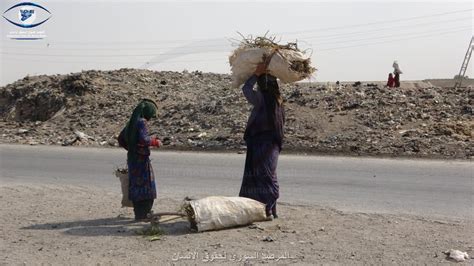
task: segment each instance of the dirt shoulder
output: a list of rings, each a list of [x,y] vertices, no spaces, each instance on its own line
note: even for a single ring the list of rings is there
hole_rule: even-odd
[[[250,264],[278,263],[283,264],[339,264],[343,265],[392,264],[403,265],[424,264],[429,265],[450,264],[442,252],[451,248],[466,251],[472,256],[474,249],[474,223],[469,220],[434,220],[415,216],[370,214],[366,213],[348,213],[317,206],[297,206],[289,204],[280,204],[280,218],[270,222],[261,222],[254,225],[212,232],[190,233],[188,221],[182,220],[171,220],[163,223],[162,228],[165,232],[161,239],[152,242],[135,232],[149,225],[145,223],[132,223],[132,209],[120,208],[120,194],[90,187],[22,184],[5,184],[0,187],[0,199],[4,205],[0,210],[0,255],[1,265],[24,264],[28,265],[49,264],[57,265],[74,264],[138,265],[191,264],[245,264],[240,259],[247,256]],[[175,211],[179,206],[182,200],[172,198],[159,198],[154,207],[154,211]],[[212,263],[205,255],[216,258]],[[472,259],[460,265],[473,264]]]

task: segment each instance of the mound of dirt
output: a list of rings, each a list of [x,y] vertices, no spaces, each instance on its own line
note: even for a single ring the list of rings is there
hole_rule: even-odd
[[[231,88],[230,75],[198,72],[161,72],[131,69],[121,69],[113,71],[87,71],[66,75],[59,75],[27,77],[0,88],[0,124],[3,130],[0,142],[9,143],[60,145],[117,146],[116,136],[125,124],[134,107],[141,98],[153,98],[159,103],[158,118],[151,122],[151,132],[161,138],[166,148],[192,150],[240,150],[246,148],[242,138],[251,106],[247,103],[240,90]],[[355,155],[436,157],[434,158],[470,158],[474,156],[473,133],[474,129],[473,110],[474,90],[470,87],[457,89],[420,86],[402,82],[402,88],[385,88],[378,83],[342,84],[338,87],[313,83],[300,83],[282,86],[287,118],[285,129],[286,136],[284,151]],[[88,136],[75,141],[78,131]]]

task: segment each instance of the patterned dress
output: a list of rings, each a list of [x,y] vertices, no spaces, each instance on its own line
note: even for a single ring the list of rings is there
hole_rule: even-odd
[[[275,112],[278,114],[272,119],[280,119],[279,124],[282,128],[284,121],[283,107],[278,106],[273,110],[269,110],[264,94],[258,90],[252,90],[258,77],[252,76],[245,84],[242,89],[245,96],[253,108],[247,124],[245,138],[247,149],[243,179],[239,196],[253,199],[266,204],[266,209],[267,215],[272,214],[276,216],[276,203],[279,196],[279,186],[276,171],[278,159],[281,148],[282,135],[276,134],[275,123],[270,119],[269,112]]]
[[[128,160],[129,182],[129,198],[132,202],[136,202],[146,200],[151,200],[156,198],[156,191],[154,175],[151,163],[149,158],[150,154],[150,138],[148,135],[148,129],[147,122],[144,118],[140,118],[137,122],[137,127],[139,132],[136,152],[137,154],[135,161]]]

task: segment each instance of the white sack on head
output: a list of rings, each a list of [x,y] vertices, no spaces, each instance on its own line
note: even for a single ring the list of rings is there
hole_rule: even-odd
[[[185,202],[184,207],[191,222],[192,226],[196,226],[199,232],[204,231],[215,230],[250,224],[253,222],[262,221],[266,220],[265,204],[259,202],[245,197],[234,197],[213,196],[200,199]]]
[[[278,78],[282,83],[289,83],[302,80],[311,76],[315,69],[310,66],[310,59],[304,57],[303,53],[299,51],[283,49],[279,49],[272,57],[267,69],[268,69],[269,73]],[[273,53],[274,49],[270,47],[249,47],[241,46],[233,52],[233,53],[229,58],[229,62],[231,66],[232,78],[232,87],[236,88],[243,84],[254,72],[258,64],[262,62],[264,55],[269,56]]]
[[[392,65],[394,69],[394,71],[400,74],[401,74],[403,73],[400,68],[397,61],[396,60],[392,63],[394,64]]]

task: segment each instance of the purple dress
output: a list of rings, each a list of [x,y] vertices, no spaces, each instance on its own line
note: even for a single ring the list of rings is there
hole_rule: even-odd
[[[266,209],[267,215],[272,214],[276,216],[276,202],[279,197],[279,186],[276,171],[279,154],[281,150],[282,140],[283,136],[282,131],[284,120],[284,114],[283,107],[277,103],[273,96],[268,93],[253,89],[258,77],[254,76],[250,77],[242,88],[243,92],[249,103],[253,105],[252,111],[248,121],[244,138],[247,145],[247,149],[245,166],[241,188],[239,196],[253,199],[266,204]]]
[[[148,129],[147,122],[144,118],[140,118],[137,122],[138,137],[137,146],[135,150],[137,155],[135,161],[128,160],[129,184],[129,198],[133,203],[147,200],[152,200],[156,198],[156,191],[154,173],[149,159],[150,153],[150,138],[148,134]],[[122,131],[119,137],[119,141],[123,147],[127,148],[124,138],[125,131]]]

